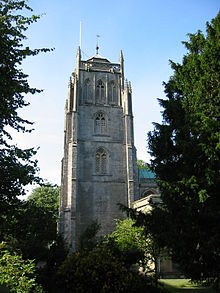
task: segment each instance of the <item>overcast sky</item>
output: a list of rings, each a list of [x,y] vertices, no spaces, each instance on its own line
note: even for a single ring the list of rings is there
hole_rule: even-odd
[[[26,44],[33,48],[48,47],[55,48],[54,52],[39,55],[26,60],[23,64],[24,72],[29,74],[29,81],[31,86],[44,89],[43,93],[27,98],[31,105],[21,112],[24,117],[34,122],[35,131],[31,134],[14,135],[16,142],[23,147],[40,147],[37,157],[40,169],[40,175],[52,183],[60,184],[61,162],[63,151],[64,107],[67,96],[67,89],[69,78],[75,67],[76,53],[79,42],[80,20],[82,24],[82,59],[87,59],[95,54],[96,40],[96,35],[99,34],[99,54],[107,58],[112,62],[118,62],[121,48],[124,55],[125,77],[131,81],[133,93],[133,104],[135,145],[137,149],[137,157],[148,162],[150,158],[147,152],[147,132],[153,129],[152,122],[161,122],[161,115],[157,100],[164,97],[162,82],[167,81],[172,73],[169,64],[169,59],[180,63],[186,51],[180,41],[187,40],[187,33],[194,33],[199,29],[205,32],[206,23],[216,16],[220,7],[219,0],[109,0],[32,0],[28,2],[36,14],[44,14],[40,20],[31,26],[27,33],[28,38]]]

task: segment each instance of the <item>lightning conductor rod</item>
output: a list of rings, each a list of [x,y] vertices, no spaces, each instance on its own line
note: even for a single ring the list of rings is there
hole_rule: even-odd
[[[96,51],[96,55],[98,55],[99,46],[98,43],[98,38],[100,38],[100,35],[97,34],[96,36],[97,40]]]
[[[80,36],[79,41],[79,45],[81,49],[81,42],[82,28],[82,22],[80,20],[80,34],[79,38]]]

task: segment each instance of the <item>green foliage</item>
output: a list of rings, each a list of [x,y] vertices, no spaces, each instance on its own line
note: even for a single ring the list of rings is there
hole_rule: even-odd
[[[220,239],[219,220],[220,200],[219,196],[220,184],[220,126],[219,122],[220,116],[220,12],[211,23],[207,23],[207,35],[205,36],[199,31],[195,34],[189,34],[189,42],[183,42],[189,52],[183,57],[182,65],[171,61],[171,67],[175,71],[168,82],[164,83],[167,100],[158,100],[163,109],[163,124],[155,124],[154,131],[148,134],[150,152],[153,157],[151,162],[153,170],[157,176],[162,198],[164,204],[152,210],[151,228],[162,246],[166,246],[171,250],[173,258],[179,263],[185,274],[195,280],[209,280],[220,283],[220,250],[219,243]]]
[[[137,168],[140,169],[144,169],[149,170],[150,168],[149,169],[149,164],[147,163],[142,160],[137,160]]]
[[[5,224],[0,232],[1,238],[5,240],[10,245],[13,250],[20,251],[25,259],[45,260],[47,257],[49,247],[57,237],[57,213],[58,215],[57,207],[58,193],[59,189],[48,185],[44,187],[37,188],[33,192],[34,196],[30,196],[30,199],[25,202],[18,202],[16,206],[14,206],[13,215],[5,221]],[[40,205],[40,190],[44,196],[42,205]],[[36,196],[39,191],[39,197]],[[47,197],[48,203],[46,200]]]
[[[85,235],[81,238],[83,245],[79,251],[68,256],[59,268],[54,281],[48,289],[47,287],[48,292],[58,293],[67,292],[121,292],[162,292],[161,288],[156,288],[154,280],[151,275],[139,274],[139,266],[133,266],[145,257],[147,242],[143,234],[143,228],[134,226],[134,221],[127,219],[123,221],[120,220],[116,221],[116,228],[114,232],[107,236],[103,240],[99,240],[96,236],[100,226],[95,222],[85,231]]]
[[[20,67],[24,59],[30,56],[34,56],[41,52],[49,51],[49,49],[31,49],[28,47],[24,47],[22,43],[26,38],[24,34],[27,30],[30,24],[36,22],[39,18],[39,16],[33,15],[27,16],[28,12],[32,13],[32,9],[27,5],[27,1],[15,0],[2,0],[0,4],[0,45],[1,75],[0,83],[1,95],[0,126],[0,142],[6,144],[7,144],[4,136],[11,139],[7,126],[14,128],[15,130],[24,132],[29,130],[26,129],[25,124],[32,124],[20,117],[17,110],[26,106],[29,104],[24,99],[24,94],[34,94],[41,91],[30,87],[27,80],[27,76]]]
[[[111,234],[107,236],[105,241],[109,242],[113,246],[117,249],[119,254],[124,257],[124,261],[129,267],[134,264],[140,264],[140,262],[144,264],[146,260],[146,250],[147,252],[146,238],[144,234],[144,228],[135,226],[135,221],[129,218],[123,220],[116,220],[116,228]]]
[[[38,273],[37,280],[43,287],[46,292],[52,292],[50,293],[60,292],[59,290],[57,291],[56,277],[58,269],[62,263],[63,263],[66,258],[68,254],[68,250],[63,240],[60,236],[57,236],[57,237],[50,246],[47,253],[46,263],[42,268],[38,269]]]
[[[149,292],[159,292],[159,288],[158,290],[149,284],[147,279],[141,276],[136,272],[129,270],[122,259],[117,254],[117,257],[110,248],[102,245],[97,247],[91,251],[82,251],[74,254],[68,257],[60,268],[58,276],[58,282],[61,282],[57,285],[59,292],[78,292],[76,293],[85,292],[91,293],[102,292]]]
[[[36,273],[34,261],[28,260],[24,261],[21,256],[15,253],[11,254],[5,247],[5,245],[2,241],[0,244],[0,284],[7,286],[10,290],[10,292],[24,293],[35,292],[43,292],[42,287],[36,282],[36,278],[35,273]]]
[[[58,268],[67,256],[67,250],[63,241],[57,233],[58,206],[59,192],[59,187],[48,184],[35,188],[25,202],[19,202],[14,209],[13,215],[10,219],[5,227],[4,231],[1,231],[5,240],[6,240],[11,251],[18,251],[22,253],[23,259],[34,259],[35,262],[43,261],[44,265],[43,268],[37,270],[37,281],[48,291],[51,287],[53,290],[49,292],[54,292],[54,284],[56,273]]]
[[[132,219],[128,218],[124,220],[116,220],[116,227],[114,231],[108,237],[114,239],[115,242],[121,251],[131,251],[135,250],[140,251],[144,251],[145,249],[145,244],[146,240],[143,233],[144,232],[144,228],[142,227],[138,227],[134,225],[135,223]]]
[[[25,202],[20,202],[14,209],[13,215],[2,233],[2,237],[10,244],[13,249],[21,251],[24,258],[27,259],[46,260],[49,247],[57,238],[57,228],[58,208],[59,188],[48,184],[47,185],[36,188]]]
[[[126,207],[127,206],[120,205],[120,209],[125,212],[126,212],[129,217],[123,221],[117,221],[117,225],[116,230],[108,237],[112,240],[112,234],[115,245],[119,248],[120,254],[124,254],[125,262],[131,265],[138,262],[138,266],[142,268],[143,272],[148,278],[150,277],[154,286],[158,286],[159,277],[157,263],[158,265],[158,258],[162,256],[162,252],[164,254],[165,250],[161,250],[158,244],[158,239],[156,234],[152,233],[151,226],[154,225],[151,215],[150,211],[146,214],[138,212],[134,209]]]
[[[32,204],[37,208],[43,208],[47,210],[56,221],[58,217],[59,204],[59,200],[60,188],[56,185],[54,186],[50,184],[44,184],[46,185],[41,185],[41,186],[34,189],[31,194],[28,198],[27,201],[31,204]]]
[[[35,88],[30,87],[27,80],[28,75],[23,72],[21,66],[24,59],[30,56],[34,56],[41,52],[49,51],[49,49],[33,49],[23,46],[23,43],[26,38],[25,33],[30,25],[38,20],[40,16],[30,15],[33,11],[27,4],[27,0],[1,0],[0,5],[0,97],[0,190],[0,226],[7,225],[7,219],[13,216],[14,205],[18,203],[17,196],[25,194],[24,186],[31,183],[40,181],[36,174],[38,170],[36,160],[31,158],[37,153],[33,148],[24,150],[15,145],[11,144],[12,137],[11,130],[22,132],[30,132],[32,123],[22,118],[19,114],[19,110],[29,105],[24,98],[28,94],[32,95],[41,91]]]

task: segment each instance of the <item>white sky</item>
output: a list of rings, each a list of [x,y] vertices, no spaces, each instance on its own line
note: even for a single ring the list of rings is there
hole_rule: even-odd
[[[147,132],[153,129],[152,122],[161,122],[161,115],[157,100],[164,97],[162,82],[167,81],[172,73],[169,64],[169,59],[177,62],[181,62],[185,50],[180,41],[187,40],[187,33],[194,33],[199,29],[205,32],[205,24],[217,15],[220,6],[220,2],[216,0],[121,0],[80,0],[33,0],[29,2],[35,14],[46,13],[37,23],[32,25],[27,34],[28,38],[26,42],[31,48],[50,47],[56,48],[53,52],[39,55],[26,60],[23,64],[24,72],[29,74],[29,81],[31,86],[44,89],[43,93],[29,97],[30,106],[21,111],[23,117],[35,122],[33,134],[14,134],[14,140],[23,147],[40,147],[37,157],[40,169],[40,175],[52,183],[60,184],[61,162],[63,151],[64,107],[67,96],[67,89],[69,78],[75,67],[76,52],[79,44],[79,31],[80,21],[82,21],[82,58],[86,59],[95,54],[96,34],[102,35],[99,41],[100,48],[99,53],[107,58],[112,62],[118,62],[120,49],[123,50],[125,62],[125,77],[131,81],[133,92],[133,104],[135,145],[137,149],[137,157],[149,162],[149,156],[147,152]]]

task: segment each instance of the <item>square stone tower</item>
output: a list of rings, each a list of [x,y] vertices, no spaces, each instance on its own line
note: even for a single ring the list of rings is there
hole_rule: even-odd
[[[121,50],[119,63],[112,63],[98,54],[98,46],[96,55],[86,60],[81,60],[80,46],[77,53],[76,68],[69,83],[69,91],[65,113],[64,148],[64,155],[62,164],[59,231],[69,245],[71,250],[75,251],[79,246],[80,237],[85,230],[92,222],[96,221],[101,224],[100,235],[105,235],[112,232],[114,228],[114,219],[124,217],[117,204],[121,203],[128,206],[134,201],[136,173],[136,150],[134,145],[132,103],[131,85],[124,81],[123,56]]]

